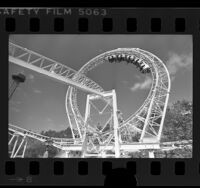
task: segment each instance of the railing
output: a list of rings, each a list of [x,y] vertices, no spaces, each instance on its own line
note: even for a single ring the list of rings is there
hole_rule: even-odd
[[[34,132],[17,126],[12,124],[9,124],[9,131],[11,131],[15,134],[18,134],[22,136],[26,135],[26,136],[34,138],[43,142],[50,140],[54,142],[52,143],[59,144],[68,143],[73,144],[79,141],[77,140],[75,141],[74,139],[70,138],[60,138],[45,136]]]

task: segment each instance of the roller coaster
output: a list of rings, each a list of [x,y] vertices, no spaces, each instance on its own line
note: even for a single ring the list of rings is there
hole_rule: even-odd
[[[171,85],[169,73],[164,63],[157,57],[153,54],[138,48],[120,48],[105,52],[95,57],[82,66],[78,71],[49,58],[10,42],[9,43],[9,62],[13,63],[67,84],[68,88],[66,93],[65,102],[66,112],[72,134],[72,138],[58,138],[48,137],[22,128],[13,124],[9,123],[9,133],[10,135],[9,146],[11,146],[10,158],[20,157],[24,157],[27,145],[27,137],[35,139],[52,146],[60,149],[66,152],[66,157],[69,157],[68,153],[71,151],[81,151],[84,158],[91,157],[100,157],[104,158],[108,157],[123,158],[124,151],[134,151],[146,149],[150,152],[150,157],[153,157],[152,150],[171,149],[175,148],[173,142],[164,144],[160,142],[166,110],[168,102]],[[117,96],[115,90],[106,91],[94,81],[87,77],[88,72],[104,63],[126,63],[131,65],[135,65],[138,70],[143,74],[151,74],[152,83],[150,91],[147,97],[139,109],[125,120],[122,118],[122,114],[117,105]],[[87,96],[85,111],[85,116],[81,115],[77,101],[77,94],[79,90],[89,93]],[[95,109],[100,114],[108,113],[109,117],[103,126],[99,127],[95,124],[92,113]],[[100,110],[97,106],[95,101],[99,101],[106,105]],[[134,135],[138,138],[135,140],[129,139]]]

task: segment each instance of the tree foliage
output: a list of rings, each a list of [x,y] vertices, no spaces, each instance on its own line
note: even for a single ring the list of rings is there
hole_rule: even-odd
[[[55,157],[60,151],[60,150],[52,146],[47,147],[45,144],[37,140],[30,138],[28,138],[28,145],[26,150],[25,157],[37,158],[38,157],[45,157],[46,152],[48,149],[48,157],[51,158]],[[69,126],[67,129],[60,131],[50,130],[46,131],[43,131],[39,134],[41,134],[45,136],[51,137],[64,138],[72,138],[71,128],[70,130]]]
[[[161,141],[163,142],[166,141],[173,141],[184,140],[188,140],[192,139],[192,114],[193,116],[192,109],[192,103],[188,101],[184,100],[180,101],[178,101],[170,106],[168,107],[165,118],[162,135]]]
[[[166,113],[163,129],[161,140],[161,142],[167,142],[185,140],[192,140],[193,122],[192,118],[193,116],[192,106],[192,102],[184,100],[180,101],[178,101],[174,103],[170,106],[168,106]],[[159,150],[154,152],[156,158],[191,158],[192,156],[192,147],[188,146],[187,147],[174,149],[175,150],[163,151]],[[138,152],[132,152],[128,153],[129,157],[134,158],[147,158],[148,156],[148,151],[146,150],[142,150]]]
[[[70,128],[68,127],[67,129],[59,131],[52,130],[44,131],[41,132],[42,135],[51,137],[64,138],[72,138],[72,133]]]

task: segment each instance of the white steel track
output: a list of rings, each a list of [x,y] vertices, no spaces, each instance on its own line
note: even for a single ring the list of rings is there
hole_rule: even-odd
[[[136,145],[146,145],[150,144],[154,147],[159,145],[163,127],[166,110],[168,102],[171,85],[169,73],[164,63],[152,53],[136,48],[120,48],[100,54],[86,63],[78,72],[73,69],[56,61],[22,47],[13,43],[9,42],[9,60],[10,62],[29,69],[69,85],[66,95],[65,103],[67,115],[72,133],[73,138],[69,140],[57,138],[51,138],[55,147],[65,148],[60,143],[65,144],[70,148],[76,145],[77,147],[83,143],[84,136],[86,131],[84,118],[80,112],[77,103],[77,92],[80,90],[87,92],[93,95],[104,97],[106,93],[102,87],[86,76],[88,72],[102,64],[110,62],[110,58],[123,57],[122,63],[132,58],[140,68],[144,65],[150,69],[152,84],[148,96],[140,108],[128,118],[119,124],[118,128],[119,138],[119,146],[120,150],[123,148],[133,147],[137,148]],[[27,133],[22,133],[22,129],[13,125],[9,125],[9,130],[12,134],[10,144],[14,139],[15,135],[26,136],[34,138],[43,142],[48,138],[41,135],[28,131],[24,131]],[[109,137],[109,135],[118,134],[112,130],[103,135],[106,139],[105,146],[99,146],[102,147],[110,147],[113,143],[113,138]],[[127,140],[127,135],[131,135],[137,133],[140,137],[137,144],[134,143]],[[17,154],[12,153],[12,157],[16,156]],[[66,144],[68,141],[72,145]],[[92,141],[91,144],[95,144]],[[23,140],[22,145],[25,141]]]

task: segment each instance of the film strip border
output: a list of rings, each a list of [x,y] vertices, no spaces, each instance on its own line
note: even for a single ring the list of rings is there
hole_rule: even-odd
[[[23,173],[21,173],[21,164],[15,161],[7,161],[4,168],[5,170],[4,178],[6,177],[10,184],[22,184],[47,185],[104,185],[104,180],[105,182],[107,177],[109,182],[114,180],[109,177],[113,175],[116,182],[111,182],[114,184],[117,182],[121,184],[121,181],[124,181],[124,185],[128,185],[126,181],[134,181],[135,177],[138,185],[181,185],[179,184],[189,185],[193,184],[191,179],[187,179],[191,173],[195,172],[197,176],[194,176],[194,179],[200,176],[200,164],[194,168],[191,169],[190,161],[181,160],[163,161],[158,160],[160,159],[150,160],[146,159],[142,159],[139,163],[133,159],[124,161],[121,159],[113,161],[108,159],[102,161],[98,159],[99,161],[82,159],[76,160],[66,159],[70,161],[62,160],[57,159],[53,161],[47,159],[43,160],[31,160],[23,159]],[[145,177],[153,179],[151,181],[144,182]],[[182,183],[178,182],[186,178]],[[123,178],[120,181],[116,178]],[[143,163],[142,168],[140,163]],[[177,178],[179,180],[176,184]],[[171,182],[165,183],[170,180]],[[166,177],[166,180],[162,179]]]
[[[185,33],[186,34],[191,32],[191,24],[194,24],[196,27],[196,31],[200,31],[200,22],[198,19],[192,23],[188,21],[188,19],[183,17],[179,17],[170,19],[166,19],[166,22],[161,19],[162,18],[156,17],[148,18],[148,22],[145,18],[144,23],[140,17],[139,21],[137,18],[128,17],[122,20],[121,19],[121,32],[119,32],[119,27],[115,27],[115,24],[120,25],[120,24],[116,22],[120,21],[109,17],[102,19],[97,28],[93,27],[92,21],[93,22],[92,18],[85,18],[87,17],[79,18],[74,26],[76,28],[68,28],[73,26],[70,22],[66,23],[66,19],[58,17],[53,19],[52,23],[50,23],[47,28],[47,23],[43,24],[40,18],[35,18],[37,17],[30,18],[24,22],[20,22],[25,24],[23,28],[19,28],[20,24],[19,23],[21,19],[17,19],[12,17],[8,17],[4,19],[4,26],[1,28],[5,31],[10,33],[22,33],[26,32],[33,33],[47,32],[54,32],[58,33],[69,32],[74,29],[80,33],[85,33],[96,32],[100,31],[100,33],[119,33],[123,32],[128,34],[129,33],[144,32],[143,27],[140,23],[146,24],[150,27],[146,32],[151,32],[155,34],[163,33],[163,31],[172,33],[181,34]],[[163,30],[163,25],[169,26],[167,30]],[[49,28],[49,30],[45,29]]]
[[[199,145],[200,141],[199,134],[199,129],[195,124],[197,120],[194,115],[194,126],[193,159],[187,159],[102,159],[91,159],[87,160],[85,159],[26,159],[8,159],[7,153],[0,156],[1,160],[0,164],[1,168],[0,172],[1,180],[1,184],[15,184],[20,185],[24,184],[41,185],[103,185],[106,177],[113,172],[116,174],[115,171],[125,169],[128,174],[135,175],[139,185],[192,185],[190,184],[198,185],[200,174],[200,152]],[[42,11],[37,15],[20,16],[0,15],[0,37],[6,37],[3,41],[8,40],[8,34],[193,34],[194,49],[194,63],[200,60],[199,52],[200,46],[200,9],[168,9],[164,8],[158,9],[113,9],[105,8],[107,15],[94,15],[94,8],[85,9],[85,15],[79,16],[76,14],[69,16],[61,16],[57,15],[47,16]],[[7,138],[4,134],[4,139],[2,152],[7,150]],[[198,102],[193,105],[194,112],[198,110]],[[199,95],[195,93],[194,87],[194,99]],[[198,71],[198,67],[193,74]]]
[[[54,175],[64,175],[65,173],[65,169],[66,169],[63,161],[62,160],[60,161],[57,160],[53,162],[53,171],[52,171]],[[188,172],[186,172],[186,167],[185,162],[180,160],[181,161],[175,161],[173,167],[175,176],[176,175],[184,175]],[[35,160],[31,160],[33,161],[30,161],[28,165],[29,165],[28,172],[31,175],[39,175],[40,173],[40,165],[39,161]],[[161,165],[160,161],[151,161],[150,166],[150,171],[146,173],[150,173],[152,175],[160,175],[162,172]],[[13,161],[7,161],[5,164],[5,174],[8,175],[15,175],[16,173],[15,166],[15,162]],[[86,161],[79,161],[77,171],[79,175],[88,175],[88,162]],[[102,174],[107,174],[112,168],[112,162],[110,161],[104,161],[102,164]],[[136,174],[136,162],[134,161],[128,161],[126,164],[126,168],[132,172],[134,174]],[[200,163],[198,170],[200,174]]]
[[[61,11],[63,9],[59,8],[55,9],[51,8],[53,13],[50,16],[43,8],[35,14],[28,12],[16,11],[16,7],[14,13],[8,12],[0,12],[0,16],[1,26],[0,31],[4,31],[10,33],[62,33],[96,33],[100,34],[119,33],[129,34],[140,33],[149,33],[158,34],[163,32],[177,34],[187,34],[196,32],[200,32],[199,8],[187,9],[174,9],[168,9],[164,8],[156,9],[136,9],[126,8],[122,9],[118,8],[71,8]]]

